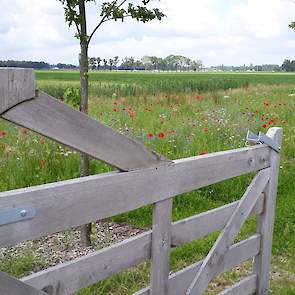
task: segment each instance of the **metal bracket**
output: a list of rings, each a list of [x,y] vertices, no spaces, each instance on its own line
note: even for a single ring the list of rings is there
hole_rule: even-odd
[[[22,208],[14,208],[4,211],[0,211],[0,226],[8,224],[26,220],[34,218],[36,214],[36,209],[31,207],[24,207]]]
[[[275,141],[271,138],[265,135],[264,133],[260,132],[259,132],[258,136],[254,133],[249,130],[248,130],[246,139],[249,143],[250,142],[257,144],[265,144],[267,145],[274,150],[279,153],[281,148],[281,146]]]

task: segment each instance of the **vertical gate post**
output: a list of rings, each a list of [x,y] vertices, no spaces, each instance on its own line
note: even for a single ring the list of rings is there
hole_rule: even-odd
[[[277,152],[271,149],[270,164],[270,178],[264,192],[265,196],[265,201],[263,213],[257,217],[257,233],[261,234],[261,242],[260,253],[254,259],[254,272],[257,276],[257,284],[256,295],[264,295],[268,294],[270,275],[271,256],[272,250],[273,231],[275,215],[275,211],[277,190],[278,178],[280,163],[280,153]],[[270,128],[266,135],[276,141],[280,146],[282,141],[283,129],[281,128]]]
[[[172,212],[172,207],[173,199],[172,198],[161,201],[154,204],[153,213],[152,241],[151,256],[152,260],[151,273],[151,295],[168,295],[168,288],[169,266],[169,260],[171,241],[171,234]]]
[[[13,68],[0,68],[0,115],[12,107],[22,102],[30,99],[35,96],[35,77],[33,69]]]

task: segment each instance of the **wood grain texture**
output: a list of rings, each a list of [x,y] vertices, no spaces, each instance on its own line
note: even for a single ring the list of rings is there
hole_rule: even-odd
[[[23,279],[23,281],[41,289],[47,286],[51,286],[52,290],[57,294],[71,290],[74,291],[87,286],[97,281],[102,280],[111,275],[115,274],[136,264],[151,258],[152,230],[125,240],[121,242],[86,256],[74,260],[70,262],[64,263],[29,276]],[[188,220],[181,226],[185,233],[189,233],[188,229],[191,229],[193,224],[197,226],[195,233],[196,238],[201,238],[200,234],[196,233],[202,228],[202,223],[198,224],[195,223],[199,215],[202,219],[202,214],[200,214],[194,219]],[[178,227],[178,222],[172,224],[172,239],[181,241],[177,237],[178,231],[173,230]],[[210,218],[216,221],[215,227],[218,227],[218,218],[215,218],[215,209],[210,214]],[[191,234],[188,239],[182,235],[184,243],[178,245],[180,246],[190,239],[195,239]],[[233,202],[230,206],[235,206],[237,202]],[[251,239],[251,244],[253,239],[257,240],[258,234],[256,237]],[[84,271],[79,273],[80,268]],[[126,255],[130,253],[132,255]]]
[[[225,263],[224,268],[220,271],[223,272],[229,270],[233,267],[242,263],[253,257],[259,253],[260,245],[260,235],[257,234],[253,236],[230,247],[224,258]],[[203,261],[200,261],[183,269],[171,275],[170,275],[168,283],[168,295],[176,295],[185,294],[185,292],[201,266]],[[133,295],[150,295],[150,287],[141,290]]]
[[[95,158],[103,161],[123,171],[129,171],[144,168],[157,166],[169,163],[171,162],[154,152],[149,150],[142,144],[116,131],[78,111],[50,96],[40,91],[38,97],[14,107],[3,115],[3,118],[18,125],[22,126],[43,135],[74,149],[87,154]]]
[[[34,69],[9,68],[0,68],[0,115],[6,111],[24,101],[32,99],[35,95],[35,86]]]
[[[263,214],[258,217],[257,224],[257,232],[261,234],[262,238],[261,253],[254,259],[254,273],[258,276],[257,283],[257,295],[266,295],[269,289],[270,271],[271,258],[272,250],[273,230],[274,224],[277,189],[278,178],[280,163],[280,154],[273,150],[271,150],[271,160],[270,175],[270,179],[268,184],[265,190],[265,203],[264,210]],[[282,128],[270,128],[266,135],[273,139],[280,145],[281,145],[283,134]]]
[[[125,212],[150,204],[224,180],[250,172],[265,168],[269,166],[267,158],[269,153],[269,147],[262,146],[249,147],[236,150],[222,152],[175,161],[171,165],[122,173],[109,173],[86,177],[0,193],[0,212],[11,208],[32,207],[36,209],[36,215],[33,219],[1,226],[0,235],[0,246],[6,246],[81,225],[92,221],[101,219]],[[260,160],[265,157],[265,161]]]
[[[48,293],[46,293],[31,286],[26,284],[23,282],[5,273],[0,271],[0,294],[3,295],[48,295]]]
[[[253,274],[254,275],[249,276],[238,282],[231,287],[218,294],[219,295],[251,295],[255,293],[256,289],[257,275]]]
[[[221,207],[216,208],[194,216],[178,221],[173,224],[172,231],[172,246],[180,246],[184,244],[188,243],[194,240],[199,239],[213,232],[218,231],[223,229],[239,203],[239,200]],[[261,213],[263,209],[264,199],[263,194],[261,194],[258,200],[251,213],[252,215],[256,215]]]
[[[167,295],[168,289],[169,265],[169,260],[171,241],[171,234],[172,212],[172,207],[173,199],[171,198],[166,200],[158,202],[154,204],[153,211],[152,243],[152,248],[151,257],[152,261],[151,272],[151,295]]]
[[[224,257],[233,241],[255,205],[259,197],[269,180],[269,168],[260,171],[255,177],[247,189],[226,225],[206,257],[201,267],[187,290],[185,294],[190,295],[188,294],[201,295],[206,290],[210,282],[224,267]]]
[[[36,288],[42,289],[46,287],[51,289],[51,295],[71,294],[76,291],[84,287],[88,286],[126,269],[150,258],[151,256],[151,231],[149,231],[128,239],[93,253],[59,265],[44,270],[23,278],[22,281]]]

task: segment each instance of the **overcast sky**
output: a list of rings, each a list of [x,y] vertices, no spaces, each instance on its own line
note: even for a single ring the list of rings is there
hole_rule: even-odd
[[[115,22],[104,24],[93,39],[90,48],[90,56],[111,57],[116,55],[141,57],[145,55],[154,55],[164,57],[170,54],[179,54],[202,60],[206,66],[223,64],[227,65],[275,63],[281,64],[285,58],[295,59],[295,31],[288,28],[288,24],[295,19],[295,4],[288,0],[163,0],[159,1],[155,0],[154,5],[160,6],[167,16],[163,21],[144,24],[140,24],[130,20],[125,23]],[[77,64],[79,48],[78,40],[74,38],[74,28],[68,28],[64,21],[63,9],[57,0],[0,0],[1,15],[0,20],[0,60],[7,59],[47,61],[51,63],[63,62]],[[89,30],[94,26],[97,19],[97,8],[92,5],[88,7],[89,25]]]

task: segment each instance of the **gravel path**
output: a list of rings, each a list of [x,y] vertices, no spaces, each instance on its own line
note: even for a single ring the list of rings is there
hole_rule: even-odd
[[[113,222],[100,221],[96,223],[96,227],[93,231],[92,242],[93,240],[93,246],[85,248],[80,245],[80,234],[79,230],[73,230],[59,233],[44,237],[37,240],[24,242],[12,247],[0,248],[0,260],[6,259],[8,257],[12,257],[16,259],[28,253],[33,253],[36,263],[32,272],[36,272],[47,268],[82,256],[121,241],[127,238],[138,234],[144,231],[144,229],[139,229],[126,224],[115,223]]]

